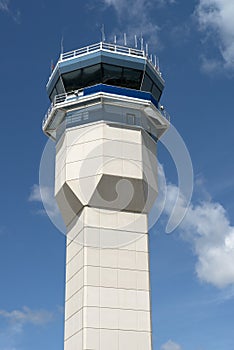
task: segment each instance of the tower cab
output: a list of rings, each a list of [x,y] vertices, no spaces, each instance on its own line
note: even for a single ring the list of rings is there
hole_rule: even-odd
[[[169,124],[169,118],[165,111],[160,105],[160,100],[164,87],[164,81],[158,67],[154,65],[146,53],[142,50],[101,42],[90,46],[62,54],[54,68],[47,84],[47,92],[51,101],[51,105],[47,112],[43,121],[42,127],[45,134],[57,141],[66,128],[96,122],[100,120],[121,125],[131,125],[146,130],[155,141],[165,132]]]

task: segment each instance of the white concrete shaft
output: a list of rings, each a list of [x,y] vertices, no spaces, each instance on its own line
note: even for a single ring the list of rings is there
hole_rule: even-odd
[[[85,207],[71,225],[67,240],[66,277],[65,326],[65,350],[107,350],[111,349],[116,350],[151,350],[151,327],[149,273],[148,251],[147,214],[136,214]],[[133,214],[135,221],[131,220]]]
[[[64,350],[151,350],[151,316],[150,301],[148,235],[147,215],[157,195],[156,156],[156,145],[148,134],[139,129],[99,123],[67,129],[57,144],[56,157],[55,195],[67,228],[66,286]]]

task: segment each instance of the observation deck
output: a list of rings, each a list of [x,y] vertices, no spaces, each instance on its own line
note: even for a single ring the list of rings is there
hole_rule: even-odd
[[[65,121],[66,127],[73,125],[79,125],[97,121],[102,119],[111,122],[122,124],[129,124],[127,114],[135,115],[130,124],[146,129],[154,138],[158,139],[168,127],[169,121],[169,116],[159,103],[162,92],[164,88],[164,81],[158,66],[154,65],[152,61],[145,51],[133,48],[100,42],[80,49],[61,54],[57,63],[52,72],[46,87],[51,103],[43,121],[42,126],[44,133],[57,140],[59,126]],[[118,112],[114,113],[106,113],[103,109],[103,103],[116,108],[118,107]],[[96,105],[96,110],[102,108],[102,114],[98,113],[94,115],[91,111],[91,106]],[[120,117],[123,113],[121,107],[129,110],[125,117]],[[132,110],[137,109],[138,118]],[[73,123],[71,125],[71,114],[72,116]],[[74,115],[80,116],[74,119]],[[81,117],[85,113],[86,117]]]

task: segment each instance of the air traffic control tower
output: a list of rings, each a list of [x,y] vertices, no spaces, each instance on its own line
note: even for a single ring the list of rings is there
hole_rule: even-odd
[[[61,55],[48,81],[47,91],[52,104],[43,121],[43,132],[54,140],[56,145],[55,196],[67,229],[64,350],[152,350],[148,233],[147,216],[157,196],[157,164],[156,151],[157,141],[168,128],[169,123],[159,102],[164,86],[164,81],[158,68],[143,50],[103,42]]]

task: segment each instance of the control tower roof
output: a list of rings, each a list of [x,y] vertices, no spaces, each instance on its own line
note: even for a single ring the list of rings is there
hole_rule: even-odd
[[[142,91],[150,92],[157,101],[159,101],[164,87],[164,81],[158,66],[155,66],[149,56],[142,50],[114,44],[110,44],[103,42],[102,42],[79,49],[61,54],[59,59],[51,75],[47,84],[47,91],[49,96],[52,101],[56,95],[73,91],[98,84],[104,84]]]

